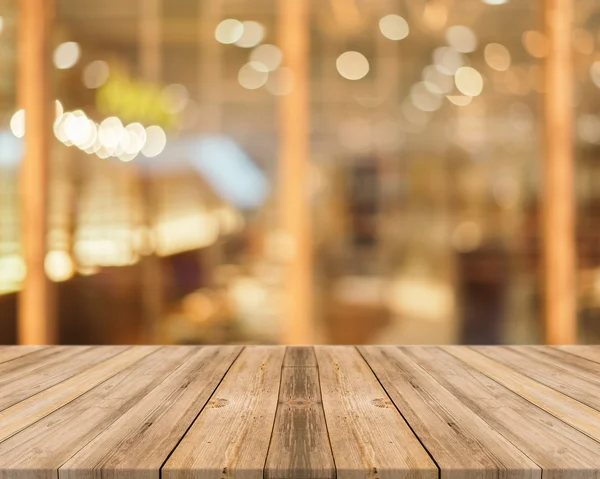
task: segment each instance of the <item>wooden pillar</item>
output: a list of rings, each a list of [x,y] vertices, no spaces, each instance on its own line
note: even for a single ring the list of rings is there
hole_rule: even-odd
[[[162,70],[162,57],[161,53],[162,33],[161,22],[162,4],[162,0],[138,0],[138,5],[140,16],[139,30],[140,52],[140,68],[145,81],[156,82],[160,81]]]
[[[292,246],[286,277],[286,299],[282,340],[283,344],[308,344],[314,341],[313,308],[313,285],[311,231],[311,219],[308,189],[310,146],[309,63],[309,0],[278,0],[278,17],[279,45],[283,53],[284,65],[293,71],[295,79],[293,91],[289,94],[281,97],[279,103],[280,147],[279,154],[279,191],[280,223]]]
[[[20,0],[19,6],[18,45],[18,77],[17,90],[19,107],[26,110],[25,153],[20,172],[21,235],[23,252],[27,273],[18,301],[18,344],[50,344],[56,342],[57,334],[50,291],[51,286],[45,274],[44,263],[46,248],[48,173],[48,163],[54,113],[54,103],[51,97],[52,74],[50,62],[51,56],[51,40],[54,6],[52,0]]]
[[[139,18],[139,48],[141,77],[148,82],[158,84],[162,78],[162,43],[163,39],[162,30],[162,0],[138,0]],[[141,297],[143,320],[142,342],[152,344],[160,342],[159,327],[162,313],[164,309],[164,289],[162,264],[160,258],[154,253],[142,258],[140,262],[141,286]],[[143,221],[148,228],[153,228],[155,221],[155,211],[157,203],[153,193],[153,183],[152,178],[146,177],[142,167],[135,164],[140,183],[140,194],[142,195]]]
[[[543,0],[545,9],[545,32],[548,42],[548,54],[546,60],[544,105],[545,109],[545,148],[543,210],[544,267],[545,311],[545,343],[550,344],[571,344],[577,341],[576,305],[574,219],[574,170],[572,134],[573,109],[572,105],[573,83],[572,50],[573,7],[572,0]]]

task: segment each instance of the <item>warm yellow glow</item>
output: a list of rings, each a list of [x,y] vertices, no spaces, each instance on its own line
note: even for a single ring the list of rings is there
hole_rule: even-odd
[[[208,246],[212,244],[217,240],[219,232],[219,218],[215,215],[203,210],[191,213],[160,219],[154,230],[154,235],[156,243],[156,251],[158,255],[165,256]]]
[[[257,22],[253,21],[246,21],[242,23],[243,31],[241,37],[234,43],[238,46],[244,48],[252,48],[261,43],[265,35],[265,29],[263,25]]]
[[[68,69],[74,66],[78,62],[81,53],[79,44],[75,42],[65,42],[59,45],[58,45],[54,52],[53,61],[54,59],[54,65],[59,69]]]
[[[238,83],[244,88],[251,90],[257,89],[263,86],[267,82],[269,74],[266,66],[259,62],[252,62],[252,61],[242,66],[238,74]]]
[[[458,52],[467,53],[475,51],[478,43],[475,33],[468,27],[460,25],[448,27],[446,34],[447,43]]]
[[[480,73],[472,67],[460,67],[455,74],[455,83],[458,90],[465,95],[473,97],[481,94],[483,87],[483,79]]]
[[[528,53],[532,56],[536,58],[542,58],[546,56],[548,48],[547,41],[546,37],[542,33],[538,31],[531,30],[524,33],[522,38],[523,44]]]
[[[510,53],[507,48],[502,45],[498,43],[491,43],[485,46],[484,53],[484,57],[487,64],[493,69],[499,71],[507,71],[511,64],[511,57]]]
[[[239,40],[244,32],[244,27],[242,23],[238,20],[234,19],[226,19],[220,22],[215,31],[215,37],[218,42],[225,44],[232,44]]]
[[[66,281],[72,277],[75,271],[75,266],[73,260],[69,254],[69,253],[63,250],[55,250],[47,252],[44,263],[45,272],[49,279],[56,282]]]
[[[410,31],[407,21],[399,15],[394,14],[390,14],[381,18],[379,22],[379,27],[382,34],[388,39],[398,41],[407,37]]]
[[[277,46],[269,44],[264,44],[255,48],[252,52],[250,56],[250,61],[262,63],[269,72],[276,70],[280,65],[282,61],[282,52]]]
[[[446,24],[448,17],[448,8],[443,0],[431,0],[424,4],[423,16],[423,20],[427,27],[433,30],[442,30]]]
[[[101,60],[97,60],[88,64],[83,71],[83,75],[82,79],[85,86],[90,89],[96,89],[100,87],[105,84],[109,77],[110,72],[107,62]]]
[[[369,63],[366,57],[361,53],[354,51],[347,51],[339,56],[336,62],[337,69],[340,75],[345,78],[351,80],[357,80],[361,79],[367,75],[369,71]]]
[[[452,288],[447,284],[429,277],[396,277],[383,292],[385,302],[392,312],[400,316],[414,318],[433,322],[444,321],[449,313],[454,307],[454,298]]]
[[[10,127],[11,131],[15,137],[19,138],[23,138],[25,135],[25,112],[22,108],[14,113],[10,120]]]
[[[11,254],[9,255],[0,256],[0,281],[4,282],[9,281],[19,282],[24,280],[26,275],[26,266],[22,257],[18,254]]]
[[[166,145],[167,140],[166,135],[164,131],[161,127],[157,126],[151,126],[146,129],[146,140],[144,145],[141,151],[144,156],[149,157],[153,157],[157,156],[162,153]]]

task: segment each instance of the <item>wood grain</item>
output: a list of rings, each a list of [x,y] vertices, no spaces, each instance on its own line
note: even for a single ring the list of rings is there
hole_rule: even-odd
[[[541,478],[541,470],[537,465],[446,389],[412,359],[403,348],[391,347],[358,347],[360,352],[373,370],[388,394],[440,468],[442,479],[480,479],[497,477],[498,470],[502,470],[504,478]]]
[[[568,357],[563,361],[557,361],[556,354],[561,355],[560,351],[553,352],[551,348],[545,347],[522,347],[518,348],[502,347],[475,347],[474,350],[526,376],[559,392],[595,409],[600,411],[600,364],[597,369],[592,363],[592,368],[578,365],[578,358]]]
[[[600,361],[596,361],[596,347],[573,348],[532,346],[516,347],[357,347],[200,346],[76,347],[56,346],[41,348],[0,348],[0,479],[434,479],[600,479]]]
[[[288,347],[285,356],[277,412],[264,474],[265,479],[333,479],[336,475],[335,468],[324,415],[319,382],[319,374],[313,347]]]
[[[22,346],[18,347],[12,346],[4,346],[0,348],[0,363],[7,362],[19,357],[24,356],[33,352],[38,351],[46,347],[44,346]]]
[[[321,378],[322,398],[336,466],[338,479],[355,478],[377,478],[381,479],[394,478],[438,478],[438,469],[394,406],[362,357],[353,347],[319,346],[315,348]]]
[[[592,439],[526,400],[522,397],[442,349],[433,347],[415,347],[404,350],[424,369],[462,402],[542,468],[543,479],[580,479],[594,477],[600,469],[600,444]]]
[[[28,398],[0,412],[0,442],[67,404],[104,381],[148,355],[156,351],[159,347],[136,347],[125,350],[120,354],[43,391]]]
[[[147,353],[137,361],[113,371],[111,377],[85,393],[0,444],[0,479],[39,479],[49,477],[57,478],[57,469],[72,457],[88,443],[138,403],[171,374],[193,353],[193,347],[178,347],[174,348],[141,348]]]
[[[56,353],[35,363],[29,367],[26,374],[20,368],[12,374],[6,374],[0,371],[0,411],[55,385],[76,374],[87,370],[93,366],[122,352],[122,347],[113,346],[100,348],[88,347],[75,347],[63,348]],[[26,358],[35,360],[38,354],[30,354]],[[5,366],[16,363],[16,361],[12,361]]]
[[[160,468],[198,415],[235,359],[243,348],[233,346],[209,347],[193,348],[191,354],[165,379],[130,409],[121,416],[61,467],[59,473],[61,479],[98,479],[107,477],[125,479],[130,478],[133,470],[137,479],[159,477]]]
[[[245,349],[237,359],[205,408],[191,427],[162,470],[162,479],[184,479],[192,478],[203,479],[228,477],[241,478],[262,478],[277,407],[281,373],[285,349],[280,347],[259,346]]]
[[[600,363],[600,346],[555,346],[555,348],[573,355],[595,362]]]
[[[600,440],[600,412],[549,387],[520,373],[469,348],[452,346],[442,347],[451,354],[480,372],[518,394],[525,399],[579,430],[596,439]]]

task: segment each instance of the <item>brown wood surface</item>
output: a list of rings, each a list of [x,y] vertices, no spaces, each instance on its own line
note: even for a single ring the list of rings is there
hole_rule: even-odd
[[[456,347],[351,347],[207,346],[61,347],[38,348],[0,347],[0,479],[187,479],[198,478],[335,479],[356,478],[525,479],[559,479],[600,478],[600,358],[596,347]]]
[[[324,415],[319,382],[319,373],[313,347],[289,347],[286,353],[282,374],[278,408],[265,469],[265,477],[269,479],[324,479],[335,478],[335,468]]]

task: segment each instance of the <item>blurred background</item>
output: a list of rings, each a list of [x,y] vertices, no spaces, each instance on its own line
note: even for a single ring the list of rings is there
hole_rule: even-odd
[[[594,343],[600,334],[600,3],[589,0],[0,0],[0,343],[122,344],[295,343]]]

